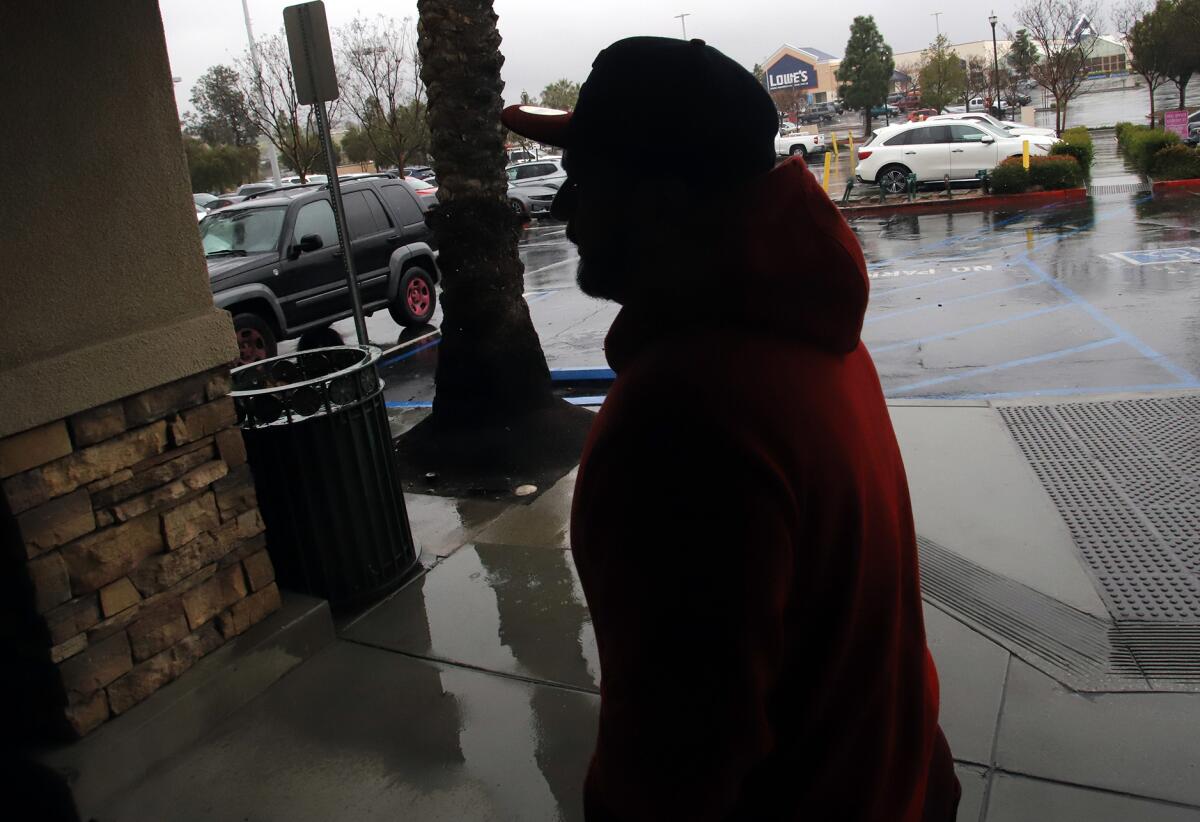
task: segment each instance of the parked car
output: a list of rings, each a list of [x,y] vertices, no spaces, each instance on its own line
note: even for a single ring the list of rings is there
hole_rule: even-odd
[[[199,224],[215,305],[231,312],[243,363],[276,355],[277,342],[350,316],[352,310],[328,188],[324,186],[285,188],[211,213]],[[374,177],[348,181],[342,188],[343,203],[364,311],[368,314],[385,307],[400,326],[421,325],[434,313],[439,275],[435,260],[435,238],[424,219],[429,206],[398,178]]]
[[[938,110],[934,108],[919,108],[907,111],[907,122],[922,122],[930,118],[938,115]]]
[[[986,102],[982,96],[977,95],[969,98],[967,105],[946,106],[944,110],[948,113],[961,113],[969,111],[972,112],[985,112],[987,108]]]
[[[969,121],[979,123],[986,123],[995,129],[999,129],[1009,136],[1034,136],[1055,137],[1057,133],[1052,129],[1027,126],[1017,122],[1000,120],[983,111],[975,112],[966,112],[939,114],[926,119],[931,120],[946,120]]]
[[[194,203],[202,208],[207,209],[218,199],[215,195],[208,193],[194,193],[193,196]]]
[[[805,156],[815,153],[820,153],[826,151],[826,146],[820,134],[792,134],[787,136],[777,133],[775,140],[775,150],[777,156],[786,156],[799,154]]]
[[[508,192],[509,204],[514,213],[524,220],[534,217],[540,217],[549,216],[551,205],[558,192],[556,188],[544,185],[509,185]]]
[[[435,176],[433,168],[429,166],[405,166],[403,171],[405,177],[413,177],[422,180]]]
[[[566,178],[566,173],[562,166],[562,158],[557,156],[552,156],[533,161],[527,161],[510,164],[506,168],[506,172],[510,185],[543,185],[558,189]]]
[[[816,124],[824,122],[831,122],[834,117],[834,112],[819,110],[814,107],[800,113],[797,119],[800,124]]]
[[[1056,139],[1036,136],[1013,137],[985,123],[948,121],[926,122],[902,124],[879,130],[858,149],[855,176],[860,181],[879,184],[893,194],[906,190],[908,174],[915,174],[918,183],[941,182],[948,176],[950,180],[974,180],[979,170],[989,170],[1008,157],[1021,156],[1023,140],[1029,139],[1031,155],[1046,156]]]
[[[780,133],[784,135],[790,134],[797,129],[797,125],[783,119],[780,126]]]
[[[901,113],[899,108],[895,105],[889,103],[887,104],[878,104],[872,107],[870,111],[872,118],[876,118],[885,116],[892,117],[898,117]]]
[[[413,176],[405,176],[404,181],[414,193],[418,195],[418,199],[426,198],[431,206],[438,204],[437,203],[436,195],[439,188],[427,180],[423,180]]]
[[[272,182],[260,182],[258,183],[243,184],[237,189],[236,194],[241,197],[245,197],[273,190],[278,187]],[[285,178],[284,184],[288,184]]]
[[[196,213],[196,217],[198,222],[204,219],[208,214],[208,210],[196,203],[194,203],[194,208]]]
[[[207,208],[211,212],[242,201],[246,198],[233,193],[221,193]]]

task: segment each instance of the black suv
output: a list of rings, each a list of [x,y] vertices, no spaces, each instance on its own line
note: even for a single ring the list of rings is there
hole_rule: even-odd
[[[327,185],[302,185],[273,190],[212,213],[199,224],[215,304],[231,312],[243,363],[276,355],[277,343],[352,315],[352,308]],[[434,254],[435,240],[425,221],[426,208],[401,179],[384,175],[345,182],[342,186],[344,208],[364,311],[369,314],[385,306],[400,326],[420,325],[428,321],[435,310],[438,275]]]

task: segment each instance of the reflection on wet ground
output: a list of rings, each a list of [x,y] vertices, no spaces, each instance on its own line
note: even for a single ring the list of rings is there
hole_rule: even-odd
[[[238,819],[306,821],[407,819],[446,822],[497,820],[582,820],[582,783],[595,734],[598,697],[590,693],[536,684],[428,662],[350,642],[336,642],[217,728],[205,743],[194,747],[137,789],[103,810],[102,819],[118,822],[151,819],[191,820]]]

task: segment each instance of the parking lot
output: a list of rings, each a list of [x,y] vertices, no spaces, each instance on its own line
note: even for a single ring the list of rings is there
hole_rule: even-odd
[[[1048,207],[1023,213],[969,213],[861,219],[852,224],[869,260],[871,295],[863,336],[875,359],[886,394],[895,399],[983,399],[1088,395],[1200,387],[1200,216],[1200,200],[1194,197],[1155,201],[1146,193],[1095,198],[1080,205]],[[583,295],[574,284],[576,254],[559,223],[531,224],[521,242],[527,301],[551,368],[604,368],[603,339],[618,307]],[[422,405],[432,400],[436,343],[385,359],[389,400],[401,406]],[[399,333],[381,313],[371,324],[392,339]]]

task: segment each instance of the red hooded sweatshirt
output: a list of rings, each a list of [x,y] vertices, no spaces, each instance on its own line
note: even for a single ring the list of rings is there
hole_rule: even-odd
[[[713,310],[679,305],[625,305],[608,335],[605,351],[617,377],[592,428],[578,474],[571,525],[572,548],[597,635],[602,677],[598,738],[585,785],[587,820],[879,820],[889,822],[951,822],[960,792],[948,748],[938,726],[938,680],[925,640],[914,529],[905,473],[876,371],[859,338],[869,291],[865,262],[857,239],[801,160],[787,161],[750,185],[744,221],[730,230],[719,294],[702,295]]]

